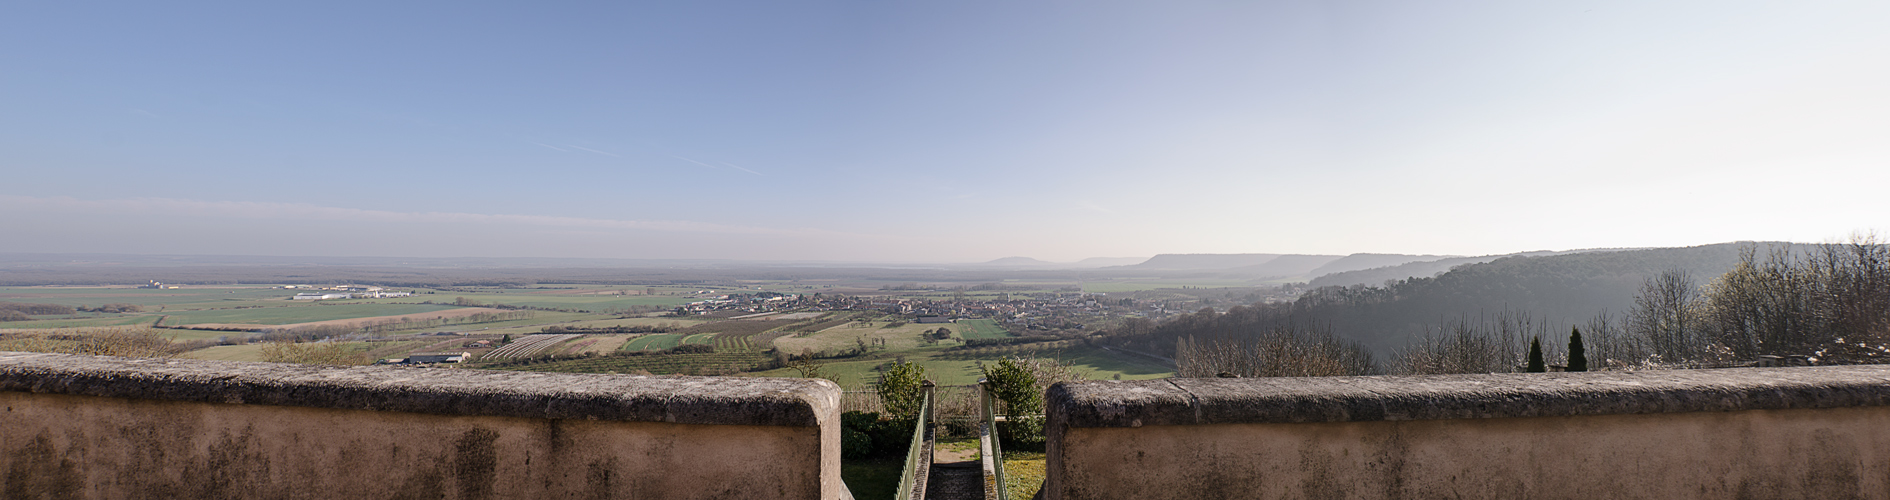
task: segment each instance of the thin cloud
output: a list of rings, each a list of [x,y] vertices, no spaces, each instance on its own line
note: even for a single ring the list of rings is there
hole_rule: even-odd
[[[569,152],[568,150],[564,149],[554,146],[542,143],[536,142],[530,142],[533,144],[541,146],[558,151],[563,152]]]
[[[613,153],[572,145],[566,145],[569,147],[585,151],[608,156],[620,158],[622,157]]]
[[[724,162],[721,164],[731,167],[759,176],[765,176],[765,174],[760,173],[740,166]]]

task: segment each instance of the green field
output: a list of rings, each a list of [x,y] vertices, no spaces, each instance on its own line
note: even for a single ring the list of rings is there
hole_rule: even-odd
[[[676,347],[684,336],[677,334],[652,334],[631,339],[623,345],[622,350],[632,351],[645,350],[660,350]]]
[[[491,292],[471,293],[462,293],[442,291],[432,296],[435,302],[450,303],[460,297],[481,303],[548,308],[575,309],[599,312],[609,309],[622,309],[636,306],[668,308],[700,300],[689,296],[587,295],[556,293],[526,289],[522,290],[495,290]]]
[[[453,306],[422,304],[351,304],[311,305],[193,311],[170,313],[165,325],[178,325],[212,323],[275,325],[396,315],[430,312],[457,308]]]
[[[95,306],[114,303],[126,303],[138,305],[151,312],[161,307],[168,309],[188,308],[229,307],[236,305],[256,305],[286,302],[296,291],[257,285],[237,286],[200,287],[195,286],[179,289],[144,289],[124,287],[70,287],[62,286],[0,287],[0,301],[56,304],[70,306]]]
[[[124,315],[104,314],[93,317],[0,322],[0,329],[34,329],[88,327],[121,326],[147,326],[156,321],[158,315],[148,314],[132,314]]]
[[[458,331],[483,334],[509,334],[513,336],[541,333],[544,327],[556,324],[561,325],[599,320],[601,318],[611,318],[612,316],[599,314],[546,311],[532,311],[532,318],[485,323],[464,323],[424,328],[411,331]]]
[[[923,332],[938,328],[938,324],[907,324],[897,327],[864,326],[857,322],[825,329],[816,333],[782,337],[774,341],[774,347],[788,353],[798,354],[805,350],[832,352],[856,348],[862,340],[870,344],[879,341],[890,351],[901,351],[917,349],[928,346],[922,340]],[[942,345],[957,345],[948,341]],[[765,350],[768,346],[756,346]],[[885,323],[873,323],[880,326]]]
[[[1010,332],[999,325],[995,320],[987,319],[966,319],[957,322],[950,327],[960,338],[968,339],[1002,338],[1011,336]]]

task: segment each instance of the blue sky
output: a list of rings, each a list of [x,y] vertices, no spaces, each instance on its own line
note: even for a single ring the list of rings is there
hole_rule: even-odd
[[[0,252],[71,252],[415,256],[536,256],[977,262],[1016,254],[1051,260],[1196,252],[1489,254],[1541,249],[1687,245],[1739,240],[1820,241],[1887,226],[1890,167],[1890,5],[1879,2],[962,2],[932,2],[258,3],[46,3],[12,5],[0,20],[0,173]]]

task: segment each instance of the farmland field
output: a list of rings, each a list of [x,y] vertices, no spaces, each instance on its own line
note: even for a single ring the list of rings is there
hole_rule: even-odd
[[[261,361],[260,350],[264,344],[249,344],[245,345],[215,346],[188,352],[178,356],[184,358],[214,360],[243,361]]]
[[[243,345],[217,346],[191,351],[180,355],[181,358],[236,361],[262,361],[261,350],[267,344],[261,343]],[[350,352],[366,355],[381,352],[396,352],[406,347],[405,345],[390,345],[384,342],[346,342],[340,344]]]
[[[687,328],[705,322],[696,319],[665,317],[638,317],[632,318],[596,319],[561,322],[556,326],[586,328],[602,328],[624,326],[676,326],[682,328]],[[543,311],[538,312],[546,317],[557,317]]]
[[[925,345],[921,339],[923,331],[935,329],[938,325],[908,324],[891,328],[862,326],[866,324],[857,322],[825,329],[815,333],[777,338],[773,345],[784,352],[797,353],[807,350],[818,352],[843,350],[855,348],[862,339],[870,344],[876,341],[882,341],[887,350],[896,351],[916,349]],[[948,341],[947,345],[957,345]]]
[[[1010,332],[1005,329],[994,320],[988,319],[965,319],[953,324],[951,328],[958,336],[967,340],[972,339],[1002,338],[1011,336]]]
[[[493,335],[508,334],[515,336],[541,333],[544,327],[556,324],[560,325],[568,323],[594,321],[613,316],[600,314],[547,311],[532,311],[532,318],[484,323],[475,323],[457,324],[413,330],[409,331],[432,331],[436,330],[468,332]]]
[[[179,306],[208,307],[229,307],[235,305],[259,305],[265,303],[286,303],[295,291],[255,285],[227,286],[192,286],[180,289],[143,289],[126,286],[106,287],[102,286],[80,287],[56,286],[0,287],[0,301],[56,304],[70,306],[94,306],[112,303],[126,303],[138,305],[149,311],[155,311],[162,307],[175,310]]]
[[[33,329],[56,328],[113,326],[129,326],[134,325],[147,326],[156,321],[158,316],[154,314],[115,315],[107,314],[94,317],[69,318],[0,322],[0,329]]]
[[[441,292],[433,297],[436,302],[450,302],[459,297],[482,303],[549,308],[574,309],[601,312],[607,309],[618,309],[634,307],[651,307],[668,308],[700,300],[689,296],[596,295],[592,294],[556,293],[562,290],[544,291],[526,289],[522,290],[501,290],[493,292],[469,293]]]
[[[753,352],[740,352],[728,353],[718,352],[703,354],[673,354],[630,356],[603,356],[592,358],[486,368],[498,370],[580,373],[613,373],[626,374],[645,371],[655,374],[722,374],[739,372],[767,360],[766,356]]]
[[[684,336],[679,334],[651,334],[631,339],[620,348],[627,351],[648,350],[660,350],[676,347]]]
[[[602,355],[615,351],[625,344],[633,335],[627,334],[608,334],[604,335],[588,335],[584,339],[574,342],[568,353],[572,354],[595,353]]]
[[[210,323],[237,324],[277,325],[431,312],[458,308],[453,306],[421,304],[368,304],[312,305],[242,309],[228,309],[178,312],[168,314],[165,325],[181,325]]]

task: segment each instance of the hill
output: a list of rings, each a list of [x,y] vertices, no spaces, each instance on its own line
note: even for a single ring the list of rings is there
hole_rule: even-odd
[[[1013,256],[993,260],[982,263],[983,266],[1014,267],[1044,267],[1058,265],[1055,263],[1039,260],[1034,258],[1018,256]]]
[[[1277,258],[1282,254],[1159,254],[1139,264],[1120,267],[1126,269],[1151,270],[1218,270],[1261,265]]]
[[[1537,251],[1508,254],[1467,257],[1446,257],[1433,260],[1417,260],[1389,266],[1340,271],[1331,271],[1325,275],[1314,274],[1315,278],[1308,285],[1314,287],[1364,285],[1381,285],[1387,282],[1420,277],[1434,277],[1462,265],[1483,263],[1509,257],[1538,257],[1611,250],[1572,250],[1570,251]]]
[[[1573,252],[1544,255],[1512,255],[1481,262],[1463,263],[1436,276],[1403,278],[1384,285],[1327,286],[1314,289],[1291,303],[1253,306],[1266,309],[1265,320],[1329,327],[1337,336],[1359,342],[1382,357],[1402,347],[1430,328],[1452,320],[1487,318],[1503,313],[1525,315],[1554,332],[1565,333],[1567,328],[1604,312],[1619,317],[1631,308],[1635,294],[1646,277],[1671,269],[1687,270],[1702,285],[1731,269],[1748,246],[1763,255],[1777,243],[1740,242],[1677,248]],[[1145,346],[1164,351],[1173,348],[1174,338],[1151,338]],[[1458,259],[1393,266],[1412,270],[1414,264],[1434,264]],[[1190,335],[1185,330],[1171,329],[1165,336]]]
[[[1261,277],[1288,277],[1309,276],[1311,271],[1343,258],[1335,255],[1303,255],[1294,254],[1280,256],[1261,264],[1235,268],[1229,271]]]
[[[1361,270],[1398,266],[1416,262],[1425,262],[1453,258],[1458,256],[1386,254],[1357,253],[1327,263],[1315,269],[1308,271],[1306,275],[1315,277]]]

